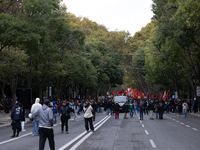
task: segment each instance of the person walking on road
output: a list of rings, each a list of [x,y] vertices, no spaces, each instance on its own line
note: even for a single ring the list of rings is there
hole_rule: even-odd
[[[139,106],[140,116],[140,120],[143,120],[144,107],[144,105],[142,101],[141,101]]]
[[[133,116],[134,107],[133,102],[130,102],[129,105],[129,110],[131,119]]]
[[[187,111],[188,105],[186,101],[184,101],[183,105],[182,103],[184,117],[186,118],[187,116]]]
[[[150,119],[153,120],[153,116],[154,104],[152,99],[151,102],[149,104],[150,115]]]
[[[23,117],[22,114],[22,110],[20,106],[19,107],[19,103],[17,100],[15,104],[16,104],[15,108],[14,106],[11,113],[12,124],[11,122],[13,132],[13,136],[12,134],[11,138],[18,137],[19,135],[20,130],[21,132],[21,124],[20,120],[21,122]],[[17,135],[15,135],[16,133],[17,130]]]
[[[86,131],[89,132],[89,129],[88,124],[90,124],[90,128],[93,133],[94,131],[94,130],[92,118],[93,117],[92,113],[93,109],[89,102],[87,100],[86,102],[86,106],[83,108],[84,112],[85,126]]]
[[[53,110],[54,122],[56,125],[57,121],[57,115],[56,117],[57,113],[57,106],[56,101],[53,101]]]
[[[48,138],[49,142],[49,146],[51,150],[55,150],[55,143],[54,138],[53,125],[54,121],[53,120],[53,112],[51,108],[50,107],[50,101],[47,99],[45,99],[42,108],[38,109],[37,111],[32,114],[32,116],[34,120],[39,116],[39,150],[44,150],[46,138]]]
[[[93,117],[92,116],[94,122],[95,120],[96,113],[97,105],[95,101],[93,101],[92,105],[91,105],[93,109],[92,113]]]
[[[73,107],[74,109],[74,120],[77,121],[78,121],[78,114],[80,107],[79,109],[80,106],[77,100],[76,100]]]
[[[124,113],[125,111],[124,115],[124,119],[128,119],[127,116],[128,111],[129,107],[129,104],[127,100],[123,107],[124,109]]]
[[[114,107],[115,113],[115,119],[119,119],[119,114],[120,106],[117,101]]]
[[[22,118],[21,125],[22,131],[27,131],[24,129],[25,123],[25,111],[23,105],[24,104],[20,104],[20,106],[22,110]]]
[[[70,118],[70,113],[71,111],[70,110],[69,103],[66,103],[66,101],[63,101],[63,105],[62,105],[60,110],[61,122],[61,133],[63,133],[64,129],[64,125],[65,127],[66,134],[69,134],[68,129],[68,121]]]
[[[33,136],[38,136],[39,124],[39,116],[38,116],[34,119],[33,120]],[[40,102],[40,98],[36,98],[35,103],[32,105],[31,110],[31,114],[35,113],[38,109],[42,108],[42,105],[38,102]]]

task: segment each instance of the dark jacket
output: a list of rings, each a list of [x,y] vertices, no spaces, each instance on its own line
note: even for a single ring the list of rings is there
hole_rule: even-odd
[[[142,110],[140,111],[144,110],[144,104],[139,104],[139,107],[138,105],[139,110]]]
[[[61,106],[60,113],[61,114],[62,114],[61,118],[69,117],[70,115],[70,110],[69,106],[65,105],[67,106]]]
[[[154,110],[154,104],[150,102],[149,105],[149,110]]]
[[[14,106],[11,113],[11,119],[15,121],[21,121],[23,117],[22,110],[20,106]]]
[[[114,107],[115,112],[116,111],[119,111],[120,110],[120,106],[117,102]]]

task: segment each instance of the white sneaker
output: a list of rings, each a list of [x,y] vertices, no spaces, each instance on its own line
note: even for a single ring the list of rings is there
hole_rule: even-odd
[[[22,131],[26,131],[24,128]]]

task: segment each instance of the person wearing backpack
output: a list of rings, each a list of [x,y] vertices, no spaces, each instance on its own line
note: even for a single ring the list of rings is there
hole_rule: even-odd
[[[20,106],[19,107],[19,103],[20,102],[16,101],[16,107],[15,105],[12,109],[11,115],[12,123],[11,123],[13,131],[13,136],[12,134],[11,138],[18,137],[19,135],[20,130],[21,132],[21,124],[20,120],[21,122],[23,117],[22,114],[22,110]],[[16,133],[17,130],[17,135],[15,135]]]
[[[53,115],[54,123],[57,123],[57,115],[56,117],[57,113],[57,106],[56,101],[53,101]]]

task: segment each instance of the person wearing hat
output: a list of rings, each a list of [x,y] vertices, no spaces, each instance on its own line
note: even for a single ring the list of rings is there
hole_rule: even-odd
[[[65,126],[66,135],[67,134],[69,134],[68,129],[68,121],[70,118],[70,110],[69,103],[66,103],[66,101],[63,101],[63,104],[60,109],[60,113],[59,113],[61,117],[61,133],[63,133],[64,127]]]
[[[50,101],[47,99],[45,99],[42,108],[38,109],[37,111],[32,114],[32,118],[35,119],[38,117],[39,117],[39,150],[44,150],[46,138],[48,138],[49,142],[49,146],[51,150],[55,150],[54,131],[53,133],[53,112],[51,108],[50,107]]]
[[[21,121],[23,116],[22,115],[22,110],[20,106],[19,107],[19,103],[20,102],[16,101],[16,106],[13,107],[11,114],[12,123],[11,123],[13,131],[13,136],[12,134],[11,138],[18,137],[19,135],[20,130],[21,132],[21,124],[20,120]],[[16,132],[17,130],[17,134],[15,137]]]

